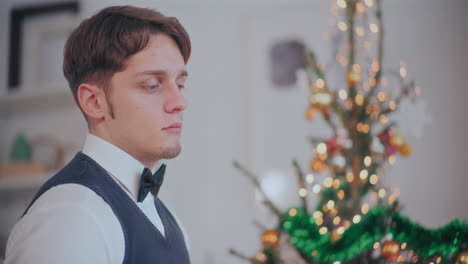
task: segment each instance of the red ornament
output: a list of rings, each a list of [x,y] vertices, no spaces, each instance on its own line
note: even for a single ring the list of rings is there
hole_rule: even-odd
[[[335,137],[337,136],[333,137],[326,142],[328,152],[331,153],[335,152],[337,150],[338,146],[337,141],[337,137]]]
[[[397,151],[397,150],[394,146],[390,145],[386,145],[385,148],[385,155],[389,155],[388,156],[395,154]]]
[[[389,129],[386,130],[382,133],[378,135],[378,137],[381,142],[384,146],[389,145],[390,142],[390,138],[392,134],[392,131]]]

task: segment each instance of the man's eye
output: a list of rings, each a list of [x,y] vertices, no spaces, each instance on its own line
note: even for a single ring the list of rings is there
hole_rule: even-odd
[[[160,85],[158,84],[154,84],[152,85],[145,85],[144,88],[151,91],[151,90],[155,90],[159,88]]]

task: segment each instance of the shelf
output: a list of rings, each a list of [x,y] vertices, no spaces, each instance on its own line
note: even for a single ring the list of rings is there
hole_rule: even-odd
[[[0,113],[8,113],[29,112],[39,110],[43,111],[52,107],[74,105],[74,100],[70,90],[66,87],[69,87],[64,83],[58,83],[45,86],[41,86],[35,87],[35,91],[30,87],[21,87],[14,91],[0,95]]]
[[[0,178],[0,192],[11,191],[15,191],[27,189],[37,189],[41,187],[51,176],[55,174],[54,172],[36,175],[20,176],[16,177]]]

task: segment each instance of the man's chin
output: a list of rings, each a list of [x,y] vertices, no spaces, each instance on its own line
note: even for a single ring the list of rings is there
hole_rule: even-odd
[[[171,159],[176,157],[180,154],[181,150],[181,146],[179,145],[177,146],[165,149],[161,154],[161,158],[164,159]]]

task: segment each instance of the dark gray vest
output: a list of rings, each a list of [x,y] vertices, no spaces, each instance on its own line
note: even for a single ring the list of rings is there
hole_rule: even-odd
[[[124,234],[125,242],[125,253],[123,263],[142,264],[150,263],[173,264],[189,264],[190,261],[183,235],[173,216],[168,210],[161,200],[156,197],[154,201],[157,210],[160,216],[165,229],[165,238],[160,232],[150,221],[138,207],[135,203],[108,174],[108,173],[93,160],[79,151],[71,162],[42,186],[28,207],[23,215],[27,213],[32,204],[44,193],[51,188],[58,185],[70,183],[80,184],[92,190],[98,195],[104,199],[109,205],[120,222]]]

